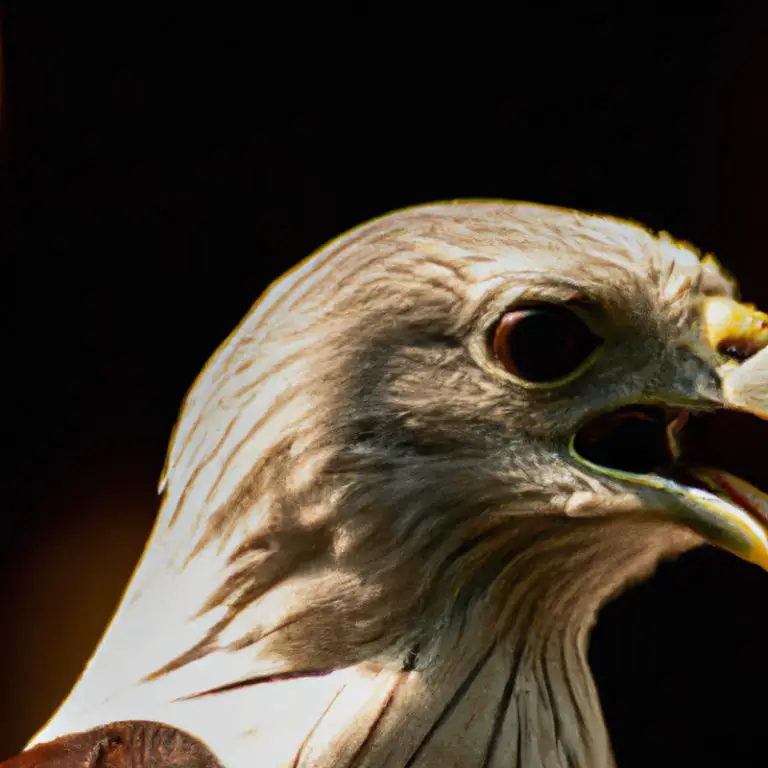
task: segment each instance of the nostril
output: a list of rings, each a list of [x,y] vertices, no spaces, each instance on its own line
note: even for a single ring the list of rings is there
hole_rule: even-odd
[[[765,346],[754,338],[726,338],[719,342],[716,349],[719,353],[737,361],[742,362],[750,358],[759,352]],[[768,323],[761,321],[760,329],[768,329]]]
[[[750,304],[743,304],[727,297],[716,297],[706,300],[701,311],[702,327],[710,348],[736,361],[743,361],[753,356],[768,345],[768,315]]]

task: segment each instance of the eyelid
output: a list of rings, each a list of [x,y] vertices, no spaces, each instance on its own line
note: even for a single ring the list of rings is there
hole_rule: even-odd
[[[553,383],[531,383],[511,375],[499,363],[492,351],[492,334],[501,317],[507,312],[527,306],[540,306],[549,304],[572,305],[593,333],[606,341],[609,337],[601,331],[610,327],[609,315],[600,302],[590,299],[575,289],[559,292],[556,298],[552,293],[545,295],[538,291],[534,294],[520,291],[512,297],[508,286],[506,291],[490,296],[480,305],[473,307],[464,319],[463,324],[466,331],[462,341],[475,363],[491,377],[507,381],[513,380],[522,388],[534,390],[553,389],[567,384],[581,376],[606,349],[606,343],[600,343],[595,350],[571,376]]]
[[[555,299],[549,296],[535,295],[527,296],[523,295],[501,311],[500,317],[507,312],[524,309],[546,306],[558,306],[574,313],[581,319],[594,334],[604,339],[608,338],[613,325],[610,320],[609,314],[599,302],[577,291],[571,291],[568,296]]]
[[[543,286],[538,286],[534,289],[507,283],[500,283],[480,297],[466,305],[459,324],[471,335],[479,330],[484,336],[504,312],[527,306],[538,306],[548,304],[566,305],[572,303],[585,303],[589,305],[597,303],[585,295],[581,287],[567,280],[561,279]],[[529,277],[542,278],[541,273],[532,273]]]

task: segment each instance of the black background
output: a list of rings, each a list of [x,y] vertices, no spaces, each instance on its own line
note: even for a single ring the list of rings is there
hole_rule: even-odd
[[[715,251],[741,280],[745,298],[768,306],[765,213],[768,200],[768,50],[763,19],[731,13],[670,16],[628,11],[609,20],[518,18],[513,26],[489,16],[486,33],[419,31],[404,22],[383,42],[373,42],[376,14],[330,40],[306,22],[310,43],[297,40],[297,23],[285,25],[241,11],[141,10],[132,6],[16,3],[5,8],[2,23],[5,74],[2,134],[3,273],[13,273],[3,366],[5,436],[10,435],[10,469],[3,494],[0,757],[16,752],[69,690],[113,611],[150,528],[157,505],[155,487],[180,399],[202,365],[269,282],[326,240],[372,216],[406,205],[457,197],[505,197],[591,209],[639,220]],[[720,552],[706,548],[662,567],[656,577],[606,608],[595,632],[591,655],[620,766],[765,766],[768,695],[767,574]]]

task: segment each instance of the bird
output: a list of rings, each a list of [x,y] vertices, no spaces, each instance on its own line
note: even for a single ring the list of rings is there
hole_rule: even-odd
[[[92,757],[97,735],[115,729],[140,733],[145,754],[114,765],[329,766],[608,768],[615,760],[587,657],[589,638],[603,604],[652,574],[661,561],[710,543],[768,571],[768,497],[753,478],[707,462],[697,438],[732,410],[763,424],[768,417],[768,315],[739,300],[737,283],[713,257],[668,234],[610,216],[533,203],[477,199],[423,204],[384,215],[342,234],[270,286],[206,364],[183,403],[159,486],[163,498],[156,525],[112,622],[68,698],[27,746],[25,765],[77,733]],[[162,762],[147,744],[175,744],[188,759]]]

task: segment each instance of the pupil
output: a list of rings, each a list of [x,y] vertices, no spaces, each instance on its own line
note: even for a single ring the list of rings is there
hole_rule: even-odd
[[[595,347],[595,338],[584,324],[568,310],[558,310],[551,308],[546,310],[534,309],[519,321],[509,335],[508,342],[508,350],[520,376],[534,382],[553,381],[568,375],[584,360]]]

